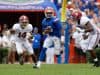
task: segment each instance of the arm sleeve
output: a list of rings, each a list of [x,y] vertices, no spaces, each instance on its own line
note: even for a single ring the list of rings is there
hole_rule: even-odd
[[[43,19],[42,22],[42,30],[43,32],[46,27],[45,24],[45,19]]]
[[[19,29],[19,25],[18,24],[14,24],[12,28],[12,30],[14,30],[17,34],[20,30]]]
[[[27,32],[32,32],[33,28],[33,27],[30,23],[27,30]]]
[[[12,28],[12,29],[16,30],[18,26],[15,24],[14,24]]]

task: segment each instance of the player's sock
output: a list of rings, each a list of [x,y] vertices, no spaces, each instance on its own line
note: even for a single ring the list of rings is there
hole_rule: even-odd
[[[97,62],[98,60],[98,58],[96,58],[95,57],[94,62]]]
[[[32,59],[36,65],[37,62],[37,59],[35,55],[33,55],[35,54],[31,55]]]
[[[20,54],[19,57],[19,62],[21,66],[22,64],[23,66],[24,62],[23,54]]]
[[[37,67],[40,68],[41,64],[41,61],[38,61],[37,63]]]

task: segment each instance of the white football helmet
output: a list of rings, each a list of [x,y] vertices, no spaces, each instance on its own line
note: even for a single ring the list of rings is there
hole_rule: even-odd
[[[19,22],[21,26],[22,30],[23,29],[28,25],[29,21],[28,17],[25,15],[23,15],[19,17]]]

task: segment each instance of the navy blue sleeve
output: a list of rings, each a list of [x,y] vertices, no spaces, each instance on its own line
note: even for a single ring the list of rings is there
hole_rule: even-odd
[[[55,20],[54,18],[54,30],[53,30],[55,35],[59,37],[61,37],[61,32],[62,26],[60,21],[57,17]]]
[[[46,27],[45,22],[46,18],[45,20],[45,17],[42,21],[42,30],[43,32]]]
[[[59,30],[63,29],[62,28],[62,26],[60,21],[57,17],[55,20],[54,18],[54,25],[56,25],[56,28]]]

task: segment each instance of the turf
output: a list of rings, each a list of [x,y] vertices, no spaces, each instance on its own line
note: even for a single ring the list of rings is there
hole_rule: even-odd
[[[92,65],[90,64],[61,64],[57,65],[59,64],[47,65],[48,64],[41,65],[43,66],[39,69],[34,69],[33,70],[32,65],[28,64],[25,64],[22,66],[18,64],[13,64],[15,65],[9,64],[1,64],[0,67],[0,75],[100,75],[100,67],[96,68],[97,67],[92,67]]]

